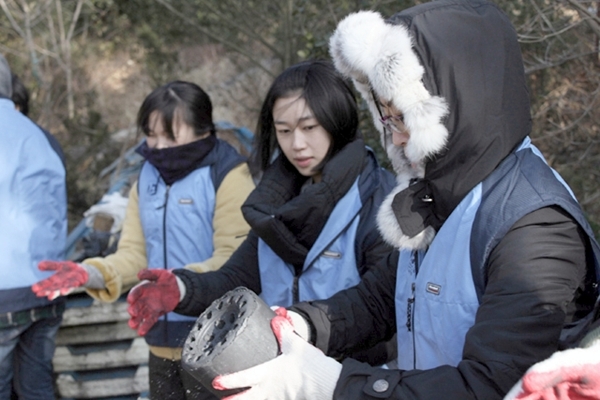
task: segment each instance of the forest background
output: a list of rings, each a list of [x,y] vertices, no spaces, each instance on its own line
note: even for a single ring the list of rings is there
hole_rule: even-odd
[[[384,0],[0,0],[0,50],[30,91],[30,117],[57,137],[66,154],[70,228],[80,220],[84,211],[99,200],[107,189],[107,181],[100,178],[100,172],[141,139],[134,126],[137,111],[145,96],[158,85],[177,79],[193,81],[205,89],[213,101],[215,119],[254,129],[261,102],[273,78],[287,66],[308,58],[328,58],[327,41],[338,22],[351,12],[368,9],[378,11],[387,16],[423,1]],[[600,51],[600,0],[497,0],[496,4],[503,9],[515,25],[522,48],[532,103],[533,141],[544,152],[548,161],[570,184],[597,232],[600,237]],[[368,143],[374,147],[384,166],[388,163],[364,104],[361,104],[361,129]]]

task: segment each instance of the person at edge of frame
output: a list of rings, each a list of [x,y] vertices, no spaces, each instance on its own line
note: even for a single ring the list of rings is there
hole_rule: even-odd
[[[29,118],[29,91],[17,74],[12,73],[12,94],[11,98],[14,104],[16,109]],[[52,147],[59,156],[64,166],[66,166],[65,156],[62,147],[57,139],[52,134],[42,127],[38,125],[48,140]]]
[[[22,400],[55,400],[55,392],[52,359],[55,351],[55,338],[61,323],[65,305],[64,299],[49,300],[36,297],[31,290],[31,285],[50,275],[37,269],[38,262],[46,258],[59,258],[63,256],[67,237],[66,171],[60,156],[37,125],[16,109],[13,99],[12,76],[10,68],[4,56],[0,54],[0,130],[2,137],[0,152],[0,217],[2,224],[0,239],[0,252],[3,256],[0,265],[2,276],[0,283],[0,398],[7,399],[17,397]]]

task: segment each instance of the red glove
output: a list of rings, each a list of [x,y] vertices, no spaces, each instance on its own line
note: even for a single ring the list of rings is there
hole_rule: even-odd
[[[180,300],[180,292],[175,275],[171,271],[162,269],[144,269],[138,273],[138,278],[143,281],[131,289],[127,297],[127,302],[129,303],[128,312],[131,317],[129,321],[129,326],[133,329],[137,329],[139,335],[144,336],[157,321],[159,317],[175,309]]]
[[[38,269],[42,271],[57,271],[52,276],[36,283],[32,287],[32,291],[39,297],[48,297],[49,300],[53,300],[60,295],[65,295],[69,293],[74,289],[83,285],[88,281],[88,273],[81,265],[71,261],[41,261],[38,265]]]
[[[275,307],[271,307],[275,314],[288,320],[292,326],[294,326],[294,322],[291,318],[287,309],[283,307],[277,306],[273,306]]]

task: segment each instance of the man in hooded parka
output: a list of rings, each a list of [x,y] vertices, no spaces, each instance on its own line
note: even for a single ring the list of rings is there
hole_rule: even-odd
[[[559,349],[575,345],[593,316],[600,249],[569,186],[547,163],[528,137],[531,129],[530,102],[517,35],[506,14],[486,0],[440,0],[411,7],[385,20],[376,12],[359,12],[342,19],[330,40],[330,51],[337,69],[351,79],[368,104],[397,176],[397,186],[382,204],[377,219],[382,236],[400,252],[397,265],[390,262],[368,273],[356,287],[347,289],[326,300],[297,304],[271,322],[283,354],[252,369],[216,378],[214,385],[220,388],[252,387],[237,399],[502,399],[529,367]],[[374,368],[351,359],[338,363],[335,358],[391,337],[396,332],[398,340],[397,369]],[[306,329],[298,314],[308,321],[308,338],[323,354],[291,332],[290,320],[297,333]]]

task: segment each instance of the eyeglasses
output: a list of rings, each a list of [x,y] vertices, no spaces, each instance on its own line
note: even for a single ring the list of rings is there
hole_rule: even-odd
[[[404,122],[404,116],[402,115],[390,115],[388,116],[384,116],[379,119],[385,128],[391,132],[394,130],[396,131],[400,131],[401,129],[394,124],[394,122],[398,122],[402,123],[403,126]]]

